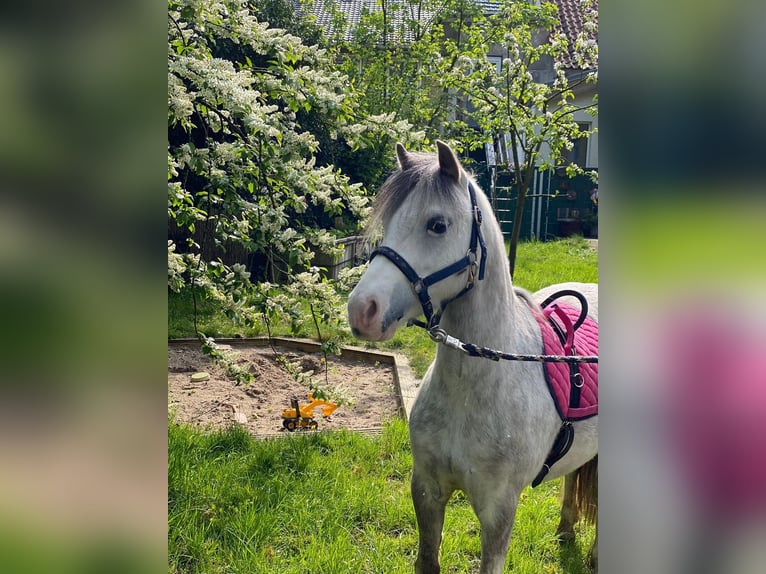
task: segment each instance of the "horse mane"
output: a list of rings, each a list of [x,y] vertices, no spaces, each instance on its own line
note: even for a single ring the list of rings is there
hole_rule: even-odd
[[[544,317],[544,316],[539,304],[536,302],[531,292],[523,288],[516,286],[514,286],[513,290],[516,296],[521,300],[525,302],[534,316],[539,317]]]
[[[423,205],[427,205],[431,198],[443,202],[458,204],[461,189],[447,176],[440,171],[436,154],[410,152],[407,169],[399,169],[390,175],[382,185],[376,197],[368,226],[368,234],[375,233],[381,225],[385,225],[408,197],[413,189],[422,183],[421,190],[425,195]]]

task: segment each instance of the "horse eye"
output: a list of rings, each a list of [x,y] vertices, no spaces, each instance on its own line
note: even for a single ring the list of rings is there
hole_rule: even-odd
[[[444,234],[447,230],[448,225],[445,219],[437,216],[430,219],[427,224],[427,230],[437,235]]]

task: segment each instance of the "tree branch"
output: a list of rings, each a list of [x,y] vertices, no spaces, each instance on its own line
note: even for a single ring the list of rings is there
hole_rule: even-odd
[[[574,88],[582,84],[587,82],[588,79],[587,76],[578,80],[573,83],[567,83],[567,86],[563,88],[552,93],[546,100],[546,102],[550,102],[556,97],[562,94],[563,92],[572,90]]]

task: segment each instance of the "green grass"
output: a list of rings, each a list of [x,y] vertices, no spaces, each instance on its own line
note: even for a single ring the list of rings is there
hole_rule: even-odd
[[[346,431],[299,434],[262,441],[255,440],[238,427],[209,434],[174,422],[169,423],[168,468],[169,572],[178,573],[342,573],[388,573],[411,572],[417,548],[417,530],[409,492],[409,477],[412,462],[406,423],[398,419],[388,423],[380,436],[365,436]],[[585,554],[595,532],[586,528],[576,543],[561,550],[554,534],[558,519],[558,480],[523,492],[510,551],[513,573],[586,573]],[[448,505],[442,554],[443,572],[469,572],[477,570],[480,559],[479,524],[466,498],[459,492]]]
[[[239,325],[219,310],[213,303],[198,296],[196,303],[196,313],[197,329],[206,335],[212,337],[230,337],[236,334],[248,337],[264,336],[267,332],[265,327],[261,322],[251,326]],[[168,335],[169,339],[195,337],[195,321],[194,302],[191,291],[187,289],[179,293],[168,292]]]
[[[588,243],[582,237],[577,236],[550,242],[521,242],[518,247],[514,280],[514,285],[525,288],[533,292],[549,285],[568,281],[589,282],[598,282],[598,253],[589,247]]]

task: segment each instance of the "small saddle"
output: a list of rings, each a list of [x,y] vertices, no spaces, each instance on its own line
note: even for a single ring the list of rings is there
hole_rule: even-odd
[[[549,472],[551,467],[567,453],[574,440],[574,429],[571,422],[589,418],[598,414],[598,363],[562,363],[546,362],[544,366],[545,379],[558,413],[562,420],[562,425],[544,465],[532,483],[533,488],[538,486]],[[587,316],[587,303],[580,293],[568,290],[557,292],[540,305],[542,313],[535,313],[542,334],[543,354],[576,356],[581,355],[598,355],[598,324]],[[554,301],[568,295],[575,296],[583,305],[579,310],[570,305]]]

